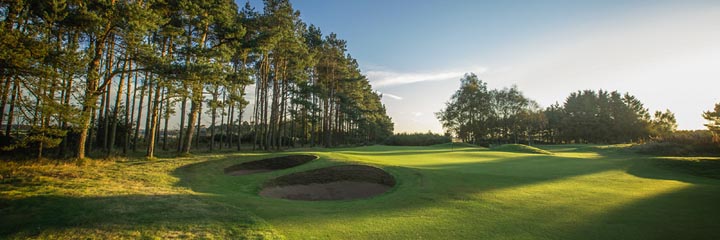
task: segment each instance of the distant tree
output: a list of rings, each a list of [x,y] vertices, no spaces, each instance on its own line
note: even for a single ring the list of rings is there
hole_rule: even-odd
[[[471,73],[465,75],[461,80],[460,87],[446,104],[445,108],[436,114],[445,129],[455,133],[457,137],[463,140],[464,142],[475,143],[479,140],[485,139],[490,133],[489,122],[491,119],[492,106],[490,104],[492,96],[487,88],[487,84],[479,79],[475,74]]]
[[[543,114],[547,122],[547,124],[543,134],[544,141],[548,142],[557,143],[561,142],[564,140],[560,137],[564,134],[562,132],[564,128],[563,124],[565,115],[564,108],[556,102],[556,103],[551,105],[544,110]]]
[[[650,124],[651,135],[657,137],[661,137],[666,136],[676,131],[677,127],[677,124],[674,113],[669,110],[664,111],[666,112],[658,111],[655,112],[651,121]]]
[[[572,141],[582,143],[613,143],[628,142],[643,139],[649,136],[649,131],[650,119],[648,111],[638,99],[627,93],[623,95],[616,91],[610,92],[601,90],[597,91],[589,90],[574,92],[568,97],[563,105],[563,110],[562,137],[567,141]]]
[[[712,132],[713,136],[713,141],[720,143],[720,103],[716,103],[714,109],[712,110],[703,112],[702,116],[705,120],[710,121],[704,125]]]
[[[516,86],[500,89],[488,89],[486,84],[474,74],[470,73],[465,75],[461,80],[461,86],[446,104],[446,107],[436,114],[445,129],[453,133],[464,142],[485,145],[492,143],[507,143],[532,142],[545,128],[547,121],[538,104],[532,100],[524,96]]]

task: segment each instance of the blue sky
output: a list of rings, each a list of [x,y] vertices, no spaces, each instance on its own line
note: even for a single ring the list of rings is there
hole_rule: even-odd
[[[396,132],[428,131],[441,132],[441,126],[432,113],[439,111],[459,85],[459,79],[465,72],[475,72],[492,87],[498,88],[516,85],[529,97],[536,100],[543,106],[562,101],[570,92],[585,89],[602,89],[626,91],[640,98],[651,111],[669,109],[675,113],[681,129],[703,129],[701,111],[710,109],[720,98],[720,1],[459,1],[386,1],[374,0],[354,1],[304,0],[292,2],[304,21],[318,26],[326,34],[334,32],[347,41],[350,54],[357,59],[376,90],[384,94],[383,101],[395,123]],[[261,11],[261,1],[251,1]]]

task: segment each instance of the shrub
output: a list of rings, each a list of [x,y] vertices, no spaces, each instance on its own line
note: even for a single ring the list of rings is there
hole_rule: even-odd
[[[710,155],[716,155],[720,154],[720,148],[713,141],[713,136],[711,132],[707,130],[680,130],[659,138],[655,138],[648,142],[640,145],[636,145],[630,148],[640,153],[657,155],[672,156]]]
[[[428,132],[429,133],[402,133],[396,134],[388,138],[384,143],[385,145],[400,146],[427,146],[451,142],[451,137],[432,133]]]

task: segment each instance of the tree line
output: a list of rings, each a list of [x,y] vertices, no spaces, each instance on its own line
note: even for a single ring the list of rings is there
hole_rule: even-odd
[[[51,149],[59,156],[73,156],[83,159],[91,150],[99,150],[109,155],[120,151],[124,154],[144,148],[148,157],[154,157],[157,148],[187,154],[199,145],[202,118],[210,118],[209,137],[205,141],[210,150],[226,147],[240,148],[244,143],[253,149],[271,150],[294,145],[314,145],[329,146],[378,142],[392,134],[393,124],[380,100],[382,96],[373,91],[368,80],[360,71],[358,63],[347,51],[346,42],[333,33],[325,35],[315,26],[306,24],[288,0],[265,0],[262,10],[258,11],[248,3],[241,7],[231,0],[108,0],[86,1],[64,0],[19,0],[0,2],[0,119],[3,127],[3,150],[32,149],[41,158],[44,150]],[[176,114],[179,118],[179,131],[173,134],[172,127]],[[249,113],[245,111],[251,100],[253,104]]]
[[[587,90],[571,93],[562,104],[556,103],[546,108],[541,108],[538,103],[528,98],[515,86],[502,89],[488,89],[487,84],[471,73],[465,75],[461,80],[460,88],[454,93],[444,108],[436,115],[446,130],[466,142],[484,145],[507,143],[527,143],[531,144],[535,142],[550,143],[622,143],[646,140],[672,133],[677,127],[675,116],[669,110],[650,113],[638,99],[629,93]]]

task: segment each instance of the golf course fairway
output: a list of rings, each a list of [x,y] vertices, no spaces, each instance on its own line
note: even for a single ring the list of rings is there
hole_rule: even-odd
[[[720,159],[711,157],[697,158],[665,158],[634,154],[620,146],[573,145],[539,146],[552,154],[521,153],[445,144],[427,147],[403,147],[373,146],[349,148],[295,150],[278,153],[220,153],[173,159],[104,161],[92,159],[82,165],[52,161],[31,163],[11,162],[0,164],[0,239],[126,238],[165,239],[169,238],[248,239],[720,239]],[[387,192],[370,198],[334,201],[303,201],[269,198],[258,195],[264,183],[288,174],[350,163],[381,168],[397,181]],[[239,176],[224,174],[223,169],[240,163],[290,154],[311,154],[320,158],[295,167]]]

